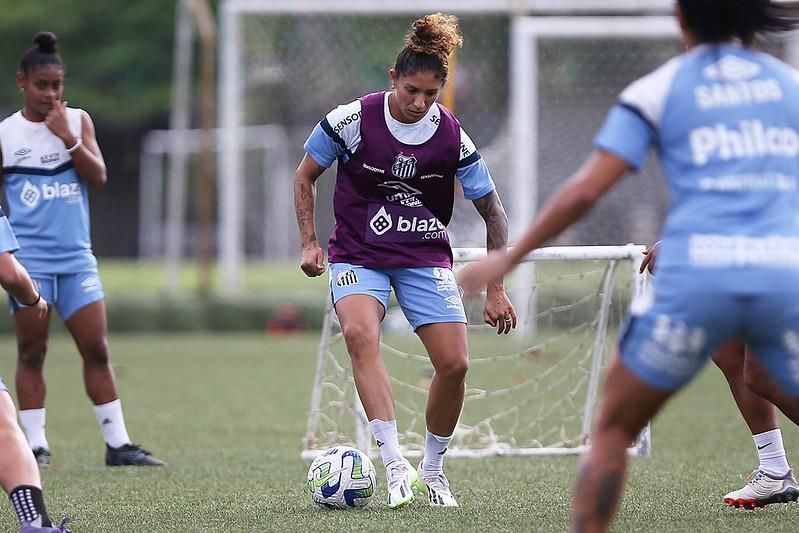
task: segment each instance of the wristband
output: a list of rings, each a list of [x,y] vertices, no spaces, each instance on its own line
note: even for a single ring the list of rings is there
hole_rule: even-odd
[[[66,150],[68,153],[72,153],[80,147],[83,143],[82,138],[78,136],[76,143],[71,147]]]
[[[20,302],[19,303],[25,307],[31,307],[37,305],[40,301],[42,297],[40,292],[37,292],[37,297],[35,301],[33,303],[27,304]]]

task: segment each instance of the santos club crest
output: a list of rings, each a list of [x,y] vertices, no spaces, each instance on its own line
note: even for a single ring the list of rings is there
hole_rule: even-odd
[[[404,179],[414,177],[416,174],[416,167],[417,161],[414,155],[408,156],[399,153],[391,169],[394,176]]]

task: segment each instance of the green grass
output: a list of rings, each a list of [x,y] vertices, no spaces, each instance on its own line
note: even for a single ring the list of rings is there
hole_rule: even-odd
[[[53,467],[43,475],[50,511],[57,517],[70,514],[76,533],[226,531],[566,531],[568,526],[570,495],[577,458],[539,458],[449,459],[446,467],[461,509],[433,509],[420,502],[404,510],[389,511],[385,504],[385,481],[378,475],[378,490],[372,505],[360,511],[332,512],[316,508],[305,491],[306,464],[299,459],[314,366],[316,337],[271,338],[260,335],[202,336],[113,336],[110,343],[131,436],[171,463],[167,469],[111,469],[102,465],[103,446],[90,406],[82,390],[78,357],[68,338],[54,337],[48,358],[48,434],[53,454]],[[799,520],[799,504],[777,505],[752,513],[729,509],[720,501],[724,493],[739,486],[756,462],[753,444],[719,372],[710,366],[696,382],[670,404],[653,428],[654,455],[633,460],[626,494],[614,531],[755,531],[762,532],[795,531]],[[0,358],[0,376],[13,377],[13,339],[5,337],[6,355]],[[789,457],[799,461],[797,428],[783,424]],[[15,531],[15,522],[8,505],[0,505],[0,531]]]
[[[327,288],[327,276],[310,279],[299,269],[299,254],[298,261],[294,263],[250,263],[245,266],[242,276],[242,286],[244,294],[289,295],[307,295],[323,297]],[[163,291],[165,275],[163,263],[155,261],[137,261],[117,259],[101,259],[99,263],[100,274],[107,293],[111,295],[134,294],[141,296],[159,296]],[[198,291],[199,271],[196,263],[190,262],[182,265],[179,276],[179,287],[182,292],[189,293]],[[212,290],[221,291],[222,284],[219,269],[215,266],[212,271]]]

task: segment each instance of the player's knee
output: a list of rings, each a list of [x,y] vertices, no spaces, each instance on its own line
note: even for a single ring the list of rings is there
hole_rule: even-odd
[[[27,368],[32,369],[40,368],[43,366],[47,350],[47,343],[42,341],[35,340],[20,343],[18,349],[18,358],[19,364]]]
[[[103,337],[80,347],[80,352],[86,364],[97,365],[107,365],[109,360],[107,340]]]
[[[341,329],[350,355],[354,358],[360,358],[365,356],[370,353],[374,352],[379,344],[379,330],[368,325],[360,323],[351,323],[346,325]]]
[[[759,366],[747,364],[744,370],[744,378],[746,386],[753,392],[758,395],[771,401],[774,396],[776,386],[765,371]]]
[[[469,367],[468,357],[464,356],[462,357],[453,357],[437,364],[435,370],[440,377],[451,381],[464,381]]]
[[[713,355],[713,360],[716,365],[724,374],[728,381],[738,380],[744,371],[744,355],[737,345],[729,344],[720,347]]]

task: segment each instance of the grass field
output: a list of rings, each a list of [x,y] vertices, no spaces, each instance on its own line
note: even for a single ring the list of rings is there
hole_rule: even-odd
[[[111,348],[131,436],[171,463],[167,469],[110,469],[102,465],[103,443],[81,384],[78,357],[67,338],[54,338],[48,358],[48,434],[53,454],[53,467],[43,475],[50,509],[55,516],[71,515],[76,533],[225,531],[565,531],[568,526],[570,492],[577,460],[573,457],[543,458],[450,459],[446,467],[461,509],[432,509],[420,501],[405,510],[390,511],[385,507],[385,479],[378,476],[378,491],[370,507],[359,511],[333,512],[316,508],[305,491],[306,464],[299,459],[313,372],[316,336],[273,338],[261,336],[116,336],[111,337]],[[773,506],[756,512],[735,511],[720,502],[724,492],[739,487],[756,462],[753,444],[719,372],[709,366],[698,380],[671,404],[653,427],[654,452],[651,458],[634,459],[627,489],[615,531],[756,531],[760,533],[798,530],[799,504]],[[13,339],[0,338],[6,349],[0,361],[0,375],[13,378]],[[784,423],[788,455],[799,464],[799,435],[795,427]],[[15,521],[8,505],[0,505],[0,531],[16,531]]]

